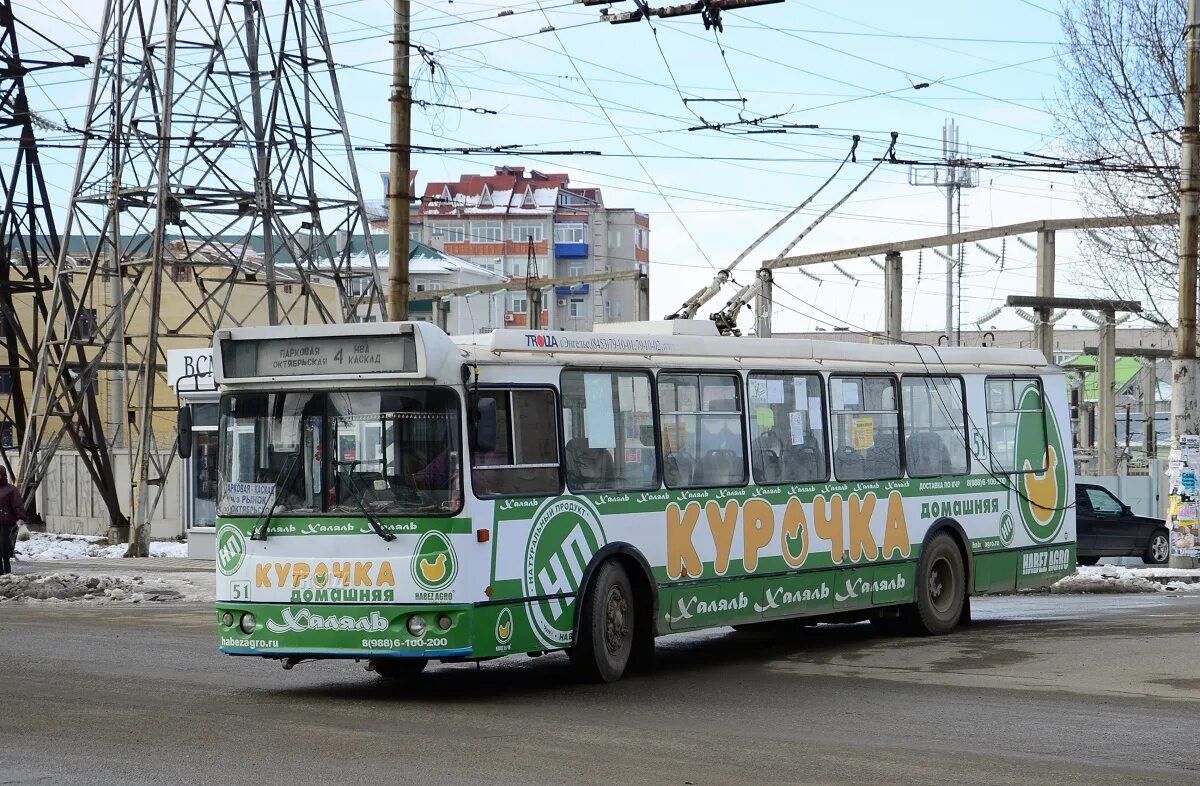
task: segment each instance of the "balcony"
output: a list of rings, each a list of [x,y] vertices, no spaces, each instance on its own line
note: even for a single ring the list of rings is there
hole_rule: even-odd
[[[556,258],[561,259],[586,258],[589,252],[587,243],[583,242],[556,242],[554,248]]]

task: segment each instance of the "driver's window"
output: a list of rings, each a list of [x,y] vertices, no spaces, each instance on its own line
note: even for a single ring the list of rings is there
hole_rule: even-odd
[[[1105,490],[1097,488],[1088,488],[1087,493],[1088,499],[1094,511],[1102,514],[1119,515],[1122,511],[1122,506],[1120,502]]]
[[[821,377],[816,374],[773,374],[751,373],[748,378],[748,410],[751,445],[751,461],[755,482],[761,484],[824,482],[828,478],[825,421]]]

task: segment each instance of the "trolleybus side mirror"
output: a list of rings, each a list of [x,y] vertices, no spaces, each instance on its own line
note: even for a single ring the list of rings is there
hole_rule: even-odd
[[[177,419],[177,430],[178,440],[177,445],[178,453],[181,458],[186,459],[190,457],[192,446],[192,415],[190,406],[184,405],[178,410]]]
[[[495,450],[497,439],[497,417],[496,400],[490,397],[482,398],[476,397],[473,404],[474,414],[474,449],[483,452],[490,452]]]

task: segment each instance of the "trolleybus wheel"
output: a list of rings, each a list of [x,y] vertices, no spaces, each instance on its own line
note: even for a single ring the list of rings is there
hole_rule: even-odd
[[[387,680],[400,680],[413,678],[420,674],[428,664],[428,659],[422,658],[384,658],[382,659],[370,659],[369,664],[370,670],[375,672],[378,676]]]
[[[916,603],[903,611],[909,628],[919,635],[940,635],[948,633],[957,626],[962,615],[966,593],[966,579],[962,556],[953,537],[942,531],[931,539],[922,554],[916,577]]]
[[[567,651],[571,661],[585,679],[596,682],[613,682],[621,678],[629,662],[635,633],[635,608],[632,588],[625,570],[616,561],[607,561],[600,567],[586,591],[579,612],[581,616],[577,643]]]

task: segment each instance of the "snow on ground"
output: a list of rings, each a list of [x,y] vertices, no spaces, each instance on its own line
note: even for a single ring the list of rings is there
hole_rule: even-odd
[[[1160,568],[1131,568],[1119,566],[1100,565],[1078,567],[1076,573],[1057,582],[1050,589],[1051,593],[1124,593],[1159,592],[1200,593],[1200,570]]]
[[[87,601],[96,603],[174,601],[212,601],[214,597],[214,581],[209,577],[194,577],[180,576],[162,577],[83,575],[72,573],[55,573],[47,575],[20,574],[0,576],[0,602],[20,600],[51,602]]]
[[[34,532],[27,541],[19,541],[16,545],[16,556],[18,560],[33,561],[97,558],[122,558],[125,554],[126,544],[109,545],[106,538],[76,535],[39,533]],[[187,544],[173,541],[168,542],[151,542],[149,552],[151,557],[174,558],[187,558]]]

